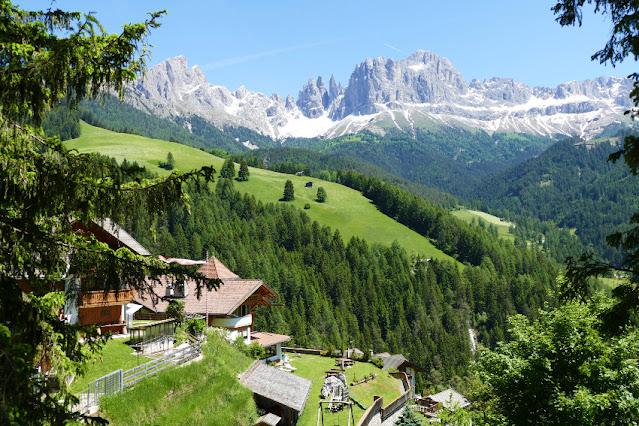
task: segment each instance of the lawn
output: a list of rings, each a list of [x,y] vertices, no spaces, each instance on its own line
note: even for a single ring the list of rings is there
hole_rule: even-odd
[[[75,379],[70,386],[71,393],[78,393],[86,388],[89,383],[114,371],[119,369],[128,370],[138,365],[138,361],[141,364],[150,361],[146,357],[135,355],[133,349],[124,343],[124,339],[110,339],[104,347],[101,354],[97,356],[89,365],[85,375]]]
[[[204,359],[184,366],[172,367],[153,377],[147,378],[136,385],[117,394],[103,397],[100,402],[101,414],[114,425],[251,425],[258,416],[252,393],[248,388],[241,385],[238,380],[238,375],[247,369],[252,361],[226,341],[219,333],[211,332],[203,349]]]
[[[477,222],[480,220],[484,221],[487,227],[491,224],[496,227],[497,231],[499,237],[508,239],[514,241],[514,235],[509,232],[510,228],[514,226],[511,223],[504,221],[497,217],[484,212],[465,209],[460,210],[455,210],[450,213],[470,224],[474,218]]]
[[[356,362],[354,366],[346,368],[345,374],[349,385],[356,379],[360,381],[365,375],[376,374],[376,378],[366,383],[350,387],[350,392],[363,406],[368,407],[372,404],[374,395],[384,396],[384,406],[400,395],[400,382],[381,369],[370,363]],[[314,382],[302,415],[299,420],[298,425],[303,426],[317,426],[319,402],[321,398],[320,393],[325,377],[325,372],[330,369],[336,368],[334,358],[311,355],[288,354],[292,366],[296,368],[295,373]],[[326,425],[348,425],[348,409],[336,413],[324,412],[324,420]],[[366,411],[361,409],[357,405],[353,405],[353,411],[356,423]]]
[[[378,211],[376,207],[359,192],[338,184],[313,178],[283,174],[261,169],[250,168],[250,179],[246,182],[235,182],[235,188],[241,192],[248,193],[265,202],[280,202],[286,180],[292,180],[295,192],[295,201],[289,202],[302,210],[307,203],[311,208],[304,210],[311,219],[338,229],[346,243],[353,235],[388,246],[394,241],[398,241],[408,253],[414,253],[426,258],[446,259],[455,262],[454,259],[434,247],[429,240]],[[159,167],[160,162],[166,161],[167,153],[171,152],[174,156],[176,169],[187,171],[204,166],[212,166],[219,172],[223,163],[223,159],[184,145],[127,134],[116,133],[81,123],[82,134],[80,138],[65,142],[67,147],[75,149],[80,153],[97,152],[122,160],[136,161],[150,170],[165,175],[169,172]],[[323,203],[315,202],[318,186],[324,187],[327,193],[327,201]],[[305,184],[313,181],[313,188],[306,188]]]

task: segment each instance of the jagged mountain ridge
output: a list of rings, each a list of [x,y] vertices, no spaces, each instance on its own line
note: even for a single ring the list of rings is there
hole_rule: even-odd
[[[368,129],[375,131],[394,128],[414,134],[416,128],[427,128],[437,125],[472,127],[489,132],[502,131],[554,136],[562,135],[592,138],[607,126],[623,119],[623,114],[631,105],[629,95],[633,84],[629,79],[614,77],[564,83],[555,88],[530,87],[508,78],[494,78],[482,81],[472,80],[469,84],[448,59],[426,51],[418,51],[403,60],[378,58],[368,59],[356,66],[345,88],[331,77],[327,88],[323,77],[311,78],[298,94],[298,99],[252,92],[242,87],[234,91],[208,83],[199,66],[189,68],[184,57],[169,58],[148,71],[146,75],[127,88],[125,100],[136,108],[164,118],[187,118],[196,114],[220,128],[227,126],[246,127],[276,139],[291,137],[333,137]]]

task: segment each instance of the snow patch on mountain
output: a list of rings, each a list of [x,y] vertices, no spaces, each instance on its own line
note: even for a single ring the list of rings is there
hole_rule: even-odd
[[[290,137],[334,137],[367,129],[382,131],[389,126],[414,134],[417,129],[433,123],[451,126],[470,126],[489,132],[518,132],[550,136],[563,135],[591,138],[612,123],[624,120],[623,112],[632,106],[629,97],[632,84],[630,80],[617,77],[567,82],[554,88],[530,87],[508,78],[466,81],[449,60],[427,51],[418,51],[402,60],[380,58],[368,59],[356,66],[346,88],[331,78],[327,86],[323,77],[310,78],[300,91],[297,98],[251,92],[242,86],[233,92],[226,87],[209,84],[201,70],[196,66],[189,68],[184,57],[171,58],[148,70],[146,75],[126,89],[125,100],[136,108],[170,119],[198,116],[221,128],[227,126],[246,127],[280,140]]]

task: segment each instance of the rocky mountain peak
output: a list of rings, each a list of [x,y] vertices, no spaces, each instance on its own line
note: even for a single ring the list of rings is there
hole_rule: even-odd
[[[316,81],[312,76],[299,93],[298,97],[297,104],[303,115],[309,118],[316,118],[322,116],[329,105],[329,95],[324,83],[323,79],[320,75]]]
[[[311,77],[299,92],[297,100],[291,96],[283,97],[252,92],[243,87],[231,92],[227,87],[210,85],[198,66],[190,68],[183,56],[168,59],[149,70],[145,76],[130,86],[126,95],[127,102],[138,108],[169,118],[197,115],[221,128],[228,125],[247,127],[277,139],[293,137],[335,136],[372,127],[385,132],[389,124],[401,131],[414,132],[416,128],[432,121],[440,125],[475,127],[489,132],[500,131],[553,135],[562,134],[587,138],[595,135],[606,126],[623,118],[623,113],[631,104],[629,96],[633,81],[614,77],[564,83],[555,88],[529,87],[510,78],[492,78],[481,81],[473,80],[469,83],[448,59],[428,51],[420,50],[401,60],[380,57],[366,59],[356,66],[350,77],[348,87],[343,87],[332,75],[327,84],[323,76]]]

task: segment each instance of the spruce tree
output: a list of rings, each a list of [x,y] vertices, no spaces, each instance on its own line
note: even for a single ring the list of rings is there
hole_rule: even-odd
[[[65,96],[70,108],[86,97],[92,97],[110,89],[121,93],[125,84],[134,80],[143,72],[148,51],[144,42],[150,30],[159,26],[158,19],[164,12],[151,13],[149,19],[141,24],[125,24],[120,35],[106,34],[93,15],[55,10],[28,12],[9,2],[0,2],[2,33],[0,41],[0,192],[4,195],[0,207],[0,345],[0,424],[61,424],[86,418],[71,409],[79,400],[67,391],[67,375],[78,373],[105,339],[97,335],[96,330],[68,323],[59,319],[58,310],[65,304],[66,294],[56,289],[70,276],[99,278],[106,290],[117,290],[126,282],[133,289],[142,290],[148,286],[148,278],[165,274],[185,274],[183,269],[170,266],[154,258],[138,256],[126,248],[116,250],[74,232],[73,221],[87,225],[109,218],[122,223],[125,218],[151,220],[184,199],[187,181],[212,181],[213,168],[151,180],[142,179],[119,166],[96,155],[78,155],[66,148],[57,137],[43,138],[40,125],[45,114]],[[37,374],[38,364],[46,359],[51,366],[47,377]],[[213,286],[218,282],[194,276],[199,283]],[[28,294],[23,293],[22,285],[34,291]]]
[[[290,201],[294,200],[294,189],[293,184],[291,180],[287,180],[285,184],[283,196],[283,201]]]
[[[173,155],[172,152],[168,152],[166,162],[163,163],[159,166],[167,170],[173,170],[175,166],[175,160]]]
[[[240,166],[238,174],[238,181],[247,181],[250,174],[249,171],[247,162],[245,158],[242,158],[241,163],[240,161]]]
[[[233,161],[231,158],[227,158],[229,159],[226,159],[223,165],[221,170],[220,175],[222,178],[233,179],[235,176],[235,166]]]

